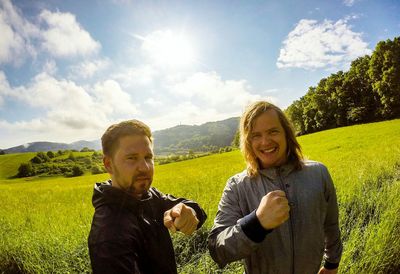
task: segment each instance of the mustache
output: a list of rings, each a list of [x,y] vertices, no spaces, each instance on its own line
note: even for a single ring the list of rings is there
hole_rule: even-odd
[[[142,173],[144,172],[140,173],[132,177],[132,180],[133,182],[139,179],[152,179],[150,175],[147,173]]]

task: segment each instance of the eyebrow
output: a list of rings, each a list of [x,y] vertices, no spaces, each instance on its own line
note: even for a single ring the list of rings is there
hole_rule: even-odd
[[[137,156],[140,154],[138,153],[126,153],[125,156]],[[152,153],[147,153],[145,154],[146,158],[148,156],[154,157],[154,154]]]

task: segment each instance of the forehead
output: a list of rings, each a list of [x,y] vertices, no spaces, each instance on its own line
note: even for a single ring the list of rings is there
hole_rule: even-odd
[[[258,116],[253,120],[252,129],[252,131],[267,130],[265,129],[276,128],[282,128],[282,127],[278,114],[275,110],[271,109],[269,109]]]
[[[147,136],[143,135],[135,135],[137,134],[133,135],[124,136],[119,139],[118,146],[116,150],[116,153],[121,153],[125,154],[132,153],[152,153],[152,144]]]

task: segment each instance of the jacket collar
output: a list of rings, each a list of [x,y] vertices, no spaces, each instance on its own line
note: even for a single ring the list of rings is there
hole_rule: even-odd
[[[272,180],[274,180],[280,177],[284,178],[285,177],[286,177],[295,169],[293,164],[292,163],[288,163],[278,167],[273,167],[259,170],[259,172],[261,175],[266,177]]]
[[[136,198],[129,193],[117,188],[112,186],[112,180],[105,181],[107,182],[96,183],[94,187],[94,191],[92,199],[93,206],[96,208],[103,205],[108,204],[113,204],[122,207],[134,208],[138,208],[140,205],[149,200],[152,199],[152,194],[149,190],[140,200]]]

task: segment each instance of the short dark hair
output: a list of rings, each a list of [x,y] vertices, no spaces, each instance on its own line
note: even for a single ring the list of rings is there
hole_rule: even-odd
[[[141,121],[133,119],[133,120],[122,121],[122,122],[112,125],[106,130],[101,139],[102,143],[102,149],[105,156],[113,157],[114,154],[119,144],[120,138],[131,135],[142,135],[147,136],[153,145],[153,140],[151,131],[149,127]]]

